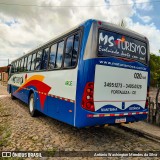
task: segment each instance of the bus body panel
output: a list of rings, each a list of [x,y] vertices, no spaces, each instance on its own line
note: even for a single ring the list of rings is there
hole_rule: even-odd
[[[84,32],[87,31],[86,35],[88,35],[88,37],[84,37],[84,39],[86,38],[87,39],[86,44],[82,57],[81,62],[79,66],[79,71],[81,71],[82,72],[78,72],[76,102],[76,115],[75,126],[81,128],[81,127],[98,125],[107,124],[115,124],[120,118],[119,122],[123,122],[123,118],[127,124],[127,122],[132,122],[146,119],[148,110],[145,106],[147,91],[147,90],[149,86],[149,67],[139,62],[133,61],[126,61],[119,59],[121,58],[113,57],[102,57],[98,58],[96,55],[98,54],[94,51],[97,51],[97,41],[96,37],[98,33],[98,31],[97,22],[93,21],[92,20],[92,25],[86,25],[84,31]],[[108,111],[107,110],[108,106],[109,105],[105,106],[105,102],[101,104],[101,102],[95,102],[99,109],[94,112],[86,110],[87,109],[82,108],[82,100],[86,84],[89,82],[94,82],[95,84],[96,66],[108,67],[114,67],[118,69],[122,69],[124,73],[126,71],[132,70],[132,72],[144,73],[146,77],[146,79],[143,83],[143,93],[142,97],[138,97],[138,103],[132,102],[129,105],[129,102],[127,107],[123,107],[125,103],[121,103],[119,108],[117,107],[115,102],[114,101],[115,106],[111,105],[112,110]],[[142,38],[138,35],[134,35],[134,32],[132,35],[139,38]],[[96,92],[98,91],[98,85],[104,85],[102,84],[97,84],[97,91],[93,90]],[[112,30],[112,28],[106,27],[107,29]],[[104,75],[105,79],[107,79],[107,75]],[[101,108],[106,111],[101,112]],[[117,66],[117,64],[121,64],[121,66]],[[114,31],[118,31],[114,28],[113,32]],[[95,93],[94,94],[94,98],[96,98]],[[146,38],[146,43],[148,43],[147,39]],[[141,98],[142,98],[142,102],[140,102]],[[129,32],[126,33],[129,35]],[[130,97],[132,100],[134,99]],[[98,98],[97,101],[99,101]],[[104,74],[103,72],[102,75]],[[106,93],[101,93],[104,94]]]
[[[123,123],[127,123],[132,122],[130,123],[141,121],[146,119],[147,117],[146,111],[141,114],[136,115],[132,115],[116,116],[111,116],[109,115],[105,117],[101,117],[101,115],[99,115],[95,114],[95,117],[90,116],[90,117],[86,115],[90,115],[91,114],[86,114],[82,112],[80,112],[79,115],[81,114],[83,115],[83,119],[82,117],[77,121],[76,126],[78,128],[88,127],[93,126],[102,126],[106,124],[109,125],[113,125]],[[116,122],[117,120],[117,124]]]
[[[45,114],[56,119],[60,120],[69,124],[74,125],[74,115],[76,91],[77,69],[78,68],[74,68],[71,73],[70,70],[57,71],[39,72],[19,74],[14,74],[9,80],[7,84],[11,86],[11,90],[14,96],[26,103],[28,104],[29,102],[29,97],[32,91],[34,94],[36,100],[35,105],[36,109]]]
[[[102,105],[100,101],[95,103],[99,103],[101,107],[96,111],[94,112],[89,111],[82,108],[82,98],[86,83],[89,82],[95,82],[95,76],[96,66],[98,65],[109,67],[113,66],[111,67],[120,68],[114,65],[118,63],[124,66],[129,66],[127,67],[122,67],[123,69],[128,70],[133,67],[138,69],[134,70],[138,72],[140,71],[145,72],[147,75],[147,81],[146,83],[148,87],[149,83],[149,79],[148,76],[149,76],[148,72],[149,68],[142,64],[138,62],[126,62],[113,57],[111,58],[101,58],[89,59],[84,61],[83,65],[85,69],[83,71],[83,76],[79,77],[79,76],[77,84],[79,81],[81,85],[77,85],[77,90],[78,90],[77,94],[76,109],[77,113],[75,114],[80,116],[76,118],[76,126],[79,127],[89,126],[93,125],[110,124],[114,124],[116,119],[119,117],[122,118],[127,117],[125,122],[132,122],[144,119],[146,119],[147,115],[148,109],[146,109],[144,105],[144,100],[142,105],[139,104],[139,106],[135,108],[134,102],[132,103],[134,106],[127,107],[124,109],[119,108],[116,106],[113,107],[113,110],[107,111],[108,106],[103,105],[107,103],[108,102],[103,102]],[[101,78],[107,77],[107,75],[105,75]],[[146,92],[143,94],[147,94],[147,93],[146,89],[144,92]],[[99,109],[102,109],[102,107],[104,111],[103,112]],[[108,62],[110,62],[110,65],[108,65]],[[145,89],[148,88],[145,85]],[[105,85],[103,84],[98,84],[101,85]],[[110,116],[110,114],[112,115],[114,116]],[[104,91],[103,94],[105,94]],[[121,104],[122,106],[122,101]],[[130,109],[133,108],[132,110]],[[93,117],[95,116],[96,118]],[[105,117],[102,116],[107,116]],[[82,118],[79,117],[84,117]],[[90,123],[88,122],[91,121]]]
[[[114,68],[121,69],[125,69],[121,72],[124,74],[125,70],[129,70],[133,69],[138,72],[146,73],[147,78],[145,84],[147,84],[144,89],[144,92],[148,92],[146,90],[149,86],[149,67],[137,61],[125,61],[119,58],[111,56],[105,57],[98,57],[97,54],[97,37],[99,28],[105,28],[125,34],[130,35],[136,38],[146,41],[148,46],[148,40],[138,34],[132,33],[128,31],[125,32],[124,29],[118,29],[110,24],[104,23],[104,24],[95,20],[88,20],[80,25],[83,29],[83,34],[81,38],[81,45],[79,54],[77,67],[74,69],[62,70],[46,71],[42,72],[26,73],[14,74],[10,79],[8,84],[13,88],[13,95],[20,99],[28,104],[29,95],[33,91],[36,98],[36,109],[49,116],[79,128],[87,126],[101,125],[106,124],[113,124],[123,122],[133,122],[146,119],[148,110],[144,105],[145,102],[141,103],[138,103],[140,107],[136,110],[129,110],[129,107],[124,107],[122,101],[119,107],[114,103],[115,110],[107,110],[108,107],[105,102],[99,102],[101,99],[95,94],[102,94],[98,89],[99,82],[95,84],[95,79],[97,79],[99,74],[96,73],[96,68],[100,67],[102,70],[105,66],[108,69],[112,67],[111,71],[114,71]],[[92,82],[96,87],[94,95],[96,102],[94,102],[96,108],[95,112],[87,110],[82,107],[82,100],[84,92],[85,87],[88,82]],[[18,83],[13,83],[13,77],[17,77]],[[104,80],[107,80],[108,75],[104,75]],[[28,79],[31,79],[33,83],[29,83]],[[25,86],[22,86],[25,82],[29,84]],[[106,94],[105,99],[109,100]],[[23,79],[23,83],[21,83],[21,78]],[[99,75],[103,76],[104,72]],[[117,64],[121,64],[121,66],[117,66]],[[142,98],[144,101],[144,94]],[[104,111],[101,111],[102,107]],[[105,70],[109,73],[107,69]]]

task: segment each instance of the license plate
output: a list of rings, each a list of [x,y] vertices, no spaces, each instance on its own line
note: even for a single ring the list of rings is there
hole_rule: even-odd
[[[118,118],[120,119],[115,119],[115,123],[122,123],[126,122],[126,118]]]

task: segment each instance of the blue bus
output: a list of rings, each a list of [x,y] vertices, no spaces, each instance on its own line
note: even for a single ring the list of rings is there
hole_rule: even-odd
[[[143,120],[147,118],[148,108],[149,74],[149,43],[146,37],[137,33],[110,23],[92,19],[91,18],[61,35],[32,50],[28,53],[12,62],[9,73],[8,88],[8,92],[11,94],[11,98],[17,98],[29,105],[29,112],[32,117],[36,116],[37,112],[41,112],[48,116],[79,128],[84,127],[111,124],[115,124],[133,122]]]

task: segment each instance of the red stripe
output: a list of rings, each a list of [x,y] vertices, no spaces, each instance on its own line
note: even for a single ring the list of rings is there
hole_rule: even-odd
[[[135,60],[133,60],[125,58],[119,58],[118,56],[118,59],[129,62],[135,62]],[[117,40],[116,39],[116,41],[117,41]]]
[[[104,114],[100,114],[99,117],[104,117]]]
[[[76,101],[62,97],[50,94],[47,95],[50,96],[54,98],[56,98],[70,102],[72,101],[74,103]]]
[[[124,116],[124,113],[120,113],[122,114],[119,114],[119,116]]]
[[[90,118],[95,117],[93,116],[97,114],[95,114],[89,114],[86,116]],[[105,117],[105,114],[99,114],[99,117]],[[121,113],[119,114],[117,115],[119,116],[124,116],[125,113]],[[115,114],[108,114],[111,116],[115,116]],[[129,112],[128,115],[132,115],[132,112]],[[147,114],[147,112],[143,112],[142,114]],[[140,112],[136,112],[136,114],[140,114]],[[135,112],[134,111],[134,113],[135,113]]]
[[[87,116],[88,118],[92,118],[94,116],[92,114],[88,114]]]
[[[86,116],[90,118],[94,117],[95,114],[89,114]],[[99,114],[99,117],[105,117],[105,114]],[[117,116],[124,116],[125,113],[122,113]],[[111,116],[115,116],[115,114],[108,114]],[[129,112],[128,115],[132,115],[132,112]],[[147,114],[147,112],[142,112],[142,114]],[[136,114],[140,114],[140,112],[136,112]]]

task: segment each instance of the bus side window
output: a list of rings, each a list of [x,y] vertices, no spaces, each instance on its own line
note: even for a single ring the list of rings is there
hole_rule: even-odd
[[[31,65],[32,54],[28,56],[27,71],[30,71]]]
[[[19,72],[19,61],[17,61],[17,72]]]
[[[58,46],[57,54],[56,59],[56,63],[55,68],[61,68],[63,56],[64,45],[64,41],[63,41],[59,43]]]
[[[24,63],[24,59],[23,57],[21,64],[21,66],[20,71],[23,72],[24,70],[23,69]]]
[[[47,69],[48,60],[49,48],[47,48],[43,50],[43,55],[42,60],[41,69],[43,70]]]
[[[15,71],[15,63],[12,63],[11,66],[11,73],[14,73]]]
[[[73,48],[73,44],[74,36],[72,36],[68,38],[66,44],[65,53],[64,57],[65,55],[64,62],[64,67],[70,67],[71,65],[71,61]]]
[[[79,41],[80,35],[78,34],[77,33],[74,37],[74,47],[72,53],[72,57],[71,66],[75,66],[77,62],[77,59],[79,47]]]
[[[17,71],[16,65],[17,63],[16,61],[14,64],[14,73],[18,72]]]
[[[36,61],[35,70],[40,70],[41,68],[41,63],[42,55],[42,51],[38,51],[36,58]]]
[[[28,70],[27,69],[27,58],[29,57],[25,57],[24,64],[24,71]]]
[[[36,54],[35,52],[32,57],[31,70],[32,72],[34,70],[35,66]]]
[[[57,50],[57,44],[55,44],[51,46],[51,49],[49,57],[49,67],[48,65],[49,68],[47,69],[54,69],[55,67],[56,54]]]
[[[21,62],[21,60],[19,60],[18,67],[17,66],[17,71],[20,72]]]

